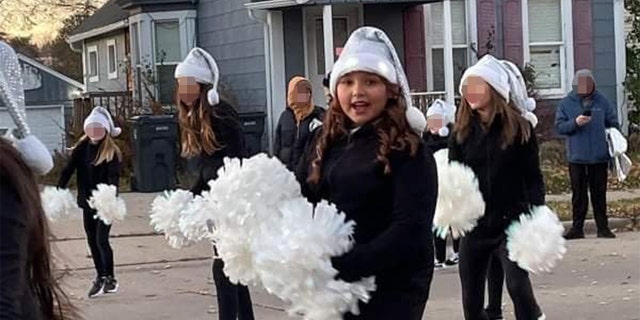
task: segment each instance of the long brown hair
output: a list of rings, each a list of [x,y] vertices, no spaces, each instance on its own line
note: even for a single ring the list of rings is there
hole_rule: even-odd
[[[200,94],[191,107],[183,103],[176,94],[178,109],[178,115],[180,127],[181,145],[181,156],[189,158],[199,155],[204,151],[206,154],[211,155],[223,147],[217,138],[212,128],[211,119],[211,115],[215,114],[213,109],[208,102],[207,95],[208,91],[212,88],[212,85],[199,83],[200,89]]]
[[[377,132],[379,144],[376,160],[383,164],[385,174],[390,174],[391,170],[388,156],[392,150],[409,150],[411,156],[415,155],[419,145],[420,139],[417,135],[410,127],[406,119],[405,112],[407,105],[398,87],[389,83],[383,79],[391,96],[396,97],[388,99],[387,104],[378,119],[373,121],[373,125]],[[315,147],[315,157],[311,157],[311,173],[308,179],[309,183],[319,183],[321,176],[321,164],[323,160],[324,153],[329,145],[347,135],[352,123],[340,106],[338,99],[332,99],[329,105],[329,109],[324,119],[323,129]]]
[[[15,188],[22,211],[13,214],[26,216],[26,230],[28,234],[26,274],[28,278],[27,284],[30,290],[35,296],[41,311],[45,318],[57,320],[68,319],[80,319],[76,310],[71,304],[67,296],[61,289],[54,275],[49,240],[49,228],[43,211],[38,187],[34,174],[22,159],[16,149],[4,138],[0,138],[0,179]]]
[[[501,96],[489,85],[490,97],[489,105],[494,106],[491,108],[488,120],[485,124],[489,128],[498,117],[502,120],[501,133],[501,148],[505,149],[516,141],[516,137],[520,139],[520,143],[524,144],[528,141],[532,134],[530,125],[525,118],[521,116],[517,109],[513,104],[513,100],[507,103],[505,99]],[[464,97],[461,100],[454,127],[456,134],[456,141],[461,144],[471,135],[472,126],[473,117],[479,117],[479,115],[473,111]]]
[[[97,155],[92,164],[96,166],[104,162],[111,162],[115,156],[120,161],[122,161],[122,153],[120,149],[115,142],[115,140],[107,133],[105,137],[101,142]],[[89,138],[85,133],[72,148],[71,146],[70,150],[74,150],[83,142],[89,139]]]

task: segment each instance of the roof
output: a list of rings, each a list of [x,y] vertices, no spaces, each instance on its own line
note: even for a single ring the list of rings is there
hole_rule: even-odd
[[[276,9],[295,6],[303,6],[335,4],[337,5],[344,4],[400,4],[404,3],[406,4],[413,3],[417,4],[422,3],[435,2],[439,2],[439,0],[253,0],[253,1],[245,4],[245,7],[249,9]]]
[[[88,18],[75,30],[70,34],[70,38],[76,35],[88,32],[92,30],[111,25],[122,21],[128,19],[129,15],[128,11],[122,9],[116,2],[116,0],[110,0],[104,4],[104,5]]]
[[[65,75],[50,68],[33,59],[26,56],[22,54],[18,53],[17,55],[19,60],[35,67],[43,71],[48,73],[57,78],[67,83],[72,86],[76,87],[84,91],[85,88],[83,84],[66,76]]]

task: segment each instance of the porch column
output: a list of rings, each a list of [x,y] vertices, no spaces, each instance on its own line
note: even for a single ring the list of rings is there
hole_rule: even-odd
[[[451,0],[443,0],[443,13],[444,47],[443,51],[444,63],[444,75],[445,85],[446,101],[453,104],[455,102],[454,95],[455,91],[454,87],[454,83],[453,50],[452,28],[451,5]]]
[[[332,68],[334,63],[334,59],[333,28],[333,22],[332,5],[323,5],[323,23],[324,45],[325,67],[325,73],[328,73]]]

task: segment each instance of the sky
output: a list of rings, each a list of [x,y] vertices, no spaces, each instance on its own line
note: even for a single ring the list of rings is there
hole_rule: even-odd
[[[0,0],[0,31],[4,32],[13,37],[18,36],[24,37],[31,36],[34,43],[38,45],[42,45],[51,40],[55,39],[64,19],[71,15],[77,7],[87,2],[97,7],[101,6],[106,0]]]

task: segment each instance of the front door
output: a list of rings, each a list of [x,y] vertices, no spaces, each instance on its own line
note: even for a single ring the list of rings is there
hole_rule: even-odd
[[[328,71],[325,65],[323,22],[322,6],[305,8],[306,33],[305,31],[306,46],[306,63],[307,77],[313,85],[313,98],[315,105],[322,106],[326,106],[326,101],[322,82]],[[349,35],[361,24],[360,17],[361,6],[357,5],[334,5],[332,9],[333,13],[333,27],[334,61],[336,60]]]

